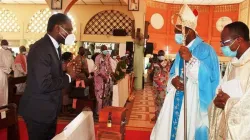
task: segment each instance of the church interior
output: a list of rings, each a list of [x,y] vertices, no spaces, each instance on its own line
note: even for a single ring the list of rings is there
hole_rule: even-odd
[[[56,133],[53,140],[155,140],[150,136],[153,129],[156,124],[159,113],[159,109],[156,100],[159,87],[155,89],[155,84],[151,68],[153,64],[159,57],[159,53],[162,49],[164,54],[164,59],[167,63],[169,72],[178,53],[180,48],[175,39],[176,19],[173,15],[179,12],[185,3],[191,8],[189,9],[198,11],[198,18],[196,31],[197,35],[206,43],[212,47],[218,57],[220,72],[220,76],[224,75],[227,65],[232,58],[223,55],[221,48],[221,33],[226,25],[236,21],[241,21],[250,27],[250,0],[0,0],[0,41],[4,40],[8,40],[8,47],[12,54],[16,65],[18,56],[21,52],[20,45],[25,48],[27,57],[25,68],[30,70],[27,61],[31,61],[28,56],[34,44],[43,37],[47,32],[48,20],[53,14],[63,13],[71,20],[73,29],[72,33],[76,37],[73,45],[60,44],[62,57],[68,53],[72,54],[68,61],[78,62],[75,58],[79,57],[86,59],[88,75],[81,79],[76,79],[70,90],[66,89],[61,89],[62,93],[62,100],[60,113],[57,117]],[[25,92],[25,88],[20,92],[20,85],[24,86],[28,86],[26,82],[31,75],[26,71],[24,75],[20,76],[15,76],[14,72],[7,75],[7,82],[6,87],[8,95],[7,104],[2,106],[0,101],[0,140],[28,140],[29,138],[27,126],[25,121],[18,111],[21,98]],[[101,69],[96,64],[96,59],[103,50],[104,45],[115,62],[114,75],[111,79],[116,79],[103,84],[104,92],[109,88],[111,94],[96,99],[97,93],[96,69]],[[98,101],[102,99],[102,106],[99,112],[98,108]],[[0,73],[2,66],[0,61]],[[89,67],[93,64],[93,70]],[[83,49],[83,53],[81,56],[81,49]]]

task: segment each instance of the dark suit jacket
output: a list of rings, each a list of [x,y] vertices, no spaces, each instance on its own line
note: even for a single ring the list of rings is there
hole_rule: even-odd
[[[30,50],[28,56],[27,61],[28,67],[27,86],[24,93],[23,97],[21,99],[19,107],[19,114],[25,118],[23,119],[31,119],[34,121],[45,123],[50,123],[56,120],[58,114],[59,114],[62,102],[62,88],[69,86],[69,77],[63,73],[62,69],[62,65],[55,48],[51,40],[48,35],[46,35],[34,44]]]

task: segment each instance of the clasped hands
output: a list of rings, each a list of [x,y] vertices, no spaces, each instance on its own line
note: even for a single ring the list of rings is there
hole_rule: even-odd
[[[66,67],[65,65],[67,74],[69,74],[74,81],[76,79],[79,78],[81,71],[81,66],[76,64],[77,63],[72,62],[70,63],[68,63]]]

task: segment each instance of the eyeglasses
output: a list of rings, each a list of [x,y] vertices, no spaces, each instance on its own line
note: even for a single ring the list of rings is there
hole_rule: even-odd
[[[232,39],[227,39],[229,40],[221,41],[220,42],[221,46],[226,46],[227,43],[232,41]]]
[[[220,41],[221,46],[226,46],[227,43],[235,41],[239,36],[240,35],[237,35],[233,38],[235,39],[229,39],[224,41]]]

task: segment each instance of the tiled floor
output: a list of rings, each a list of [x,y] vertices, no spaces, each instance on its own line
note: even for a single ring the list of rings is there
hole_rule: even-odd
[[[135,96],[128,123],[126,127],[126,129],[134,129],[147,130],[151,131],[155,123],[156,122],[151,122],[151,118],[155,117],[154,116],[155,110],[153,90],[152,86],[146,85],[144,89],[145,90],[138,91],[134,91],[134,94]]]

